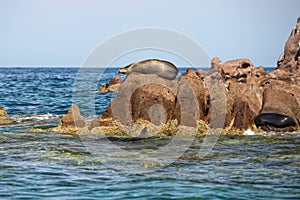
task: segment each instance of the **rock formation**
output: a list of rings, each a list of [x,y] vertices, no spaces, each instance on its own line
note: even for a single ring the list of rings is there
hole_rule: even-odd
[[[89,125],[90,130],[99,127],[112,127],[119,131],[118,127],[122,126],[122,130],[126,127],[131,127],[138,123],[143,122],[149,123],[147,126],[147,131],[150,135],[154,135],[152,126],[161,126],[168,127],[168,124],[172,124],[172,129],[177,131],[177,126],[194,127],[198,126],[198,133],[202,134],[204,130],[199,130],[202,127],[218,128],[238,130],[255,129],[255,122],[256,116],[261,116],[268,117],[271,112],[274,116],[287,116],[294,122],[292,127],[280,127],[275,131],[290,131],[299,129],[300,119],[300,17],[296,26],[293,30],[284,48],[284,52],[280,57],[277,68],[272,73],[267,73],[262,66],[256,68],[249,59],[237,59],[228,61],[223,63],[218,57],[212,58],[210,71],[206,73],[201,70],[196,71],[189,69],[178,78],[171,80],[160,77],[155,74],[140,73],[134,72],[130,73],[124,81],[120,83],[118,77],[113,78],[110,83],[105,85],[103,91],[107,91],[110,85],[119,84],[118,93],[101,116],[99,120],[92,121]],[[80,114],[78,107],[74,106],[74,112],[71,108],[67,115],[63,117],[60,123],[62,128],[67,127],[80,127],[86,125]],[[146,126],[143,123],[138,133]],[[168,132],[167,128],[164,132]]]
[[[278,66],[277,67],[272,74],[276,77],[280,78],[293,77],[299,77],[300,73],[300,17],[299,17],[296,25],[293,29],[284,47],[284,51],[280,56],[277,62]]]
[[[125,79],[119,87],[117,96],[113,100],[106,111],[102,115],[102,119],[113,118],[120,121],[123,125],[129,125],[133,123],[138,119],[143,119],[157,123],[165,123],[172,118],[174,108],[175,108],[177,88],[177,80],[172,81],[165,79],[161,78],[154,74],[142,74],[133,72]]]
[[[98,91],[99,93],[108,92],[115,92],[118,88],[122,80],[120,76],[116,76],[112,78],[109,83],[108,83],[101,85],[101,86]]]
[[[58,128],[60,132],[76,133],[78,129],[78,128],[82,128],[86,127],[86,123],[80,113],[79,107],[75,104],[70,107],[67,114],[64,115],[60,120]]]

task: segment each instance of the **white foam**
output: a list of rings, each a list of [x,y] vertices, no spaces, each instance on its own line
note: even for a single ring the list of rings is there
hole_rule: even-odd
[[[29,115],[31,114],[21,115],[16,115],[11,117],[15,120],[15,121],[20,122],[28,120],[41,120],[39,121],[50,119],[57,118],[60,116],[56,115],[47,113],[48,114],[35,114]]]
[[[255,135],[255,134],[252,130],[248,129],[243,133],[243,135],[247,135],[247,136],[251,135]]]

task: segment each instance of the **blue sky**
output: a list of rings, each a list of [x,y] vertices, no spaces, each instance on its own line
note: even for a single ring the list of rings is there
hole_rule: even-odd
[[[257,66],[275,66],[277,58],[283,50],[284,45],[299,16],[300,0],[209,0],[205,1],[197,0],[85,0],[0,0],[0,66],[80,66],[95,47],[114,36],[121,33],[134,29],[146,27],[154,27],[170,29],[188,36],[204,48],[211,57],[218,57],[223,61],[239,58],[248,58]]]

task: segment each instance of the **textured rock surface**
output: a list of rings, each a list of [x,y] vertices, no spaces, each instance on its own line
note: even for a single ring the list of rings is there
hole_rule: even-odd
[[[59,128],[63,130],[74,129],[78,128],[82,128],[86,126],[86,124],[83,118],[80,113],[79,107],[76,105],[72,105],[69,109],[67,114],[63,116],[60,120],[59,124]]]
[[[147,120],[157,125],[161,123],[165,123],[171,119],[174,111],[176,98],[176,95],[170,88],[157,84],[150,83],[152,84],[147,84],[142,86],[135,90],[130,99],[130,102],[133,122],[135,122],[139,119]]]
[[[198,107],[199,113],[199,117],[197,120],[202,119],[200,120],[204,120],[206,107],[207,102],[208,94],[209,93],[207,88],[205,88],[205,84],[201,77],[201,75],[195,71],[191,69],[188,69],[186,73],[182,74],[182,77],[180,78],[185,78],[188,82],[194,94],[193,95],[197,98],[199,109]],[[186,88],[182,87],[183,90]]]
[[[290,77],[296,77],[300,75],[300,17],[299,17],[296,25],[291,32],[291,33],[284,47],[284,51],[282,55],[281,54],[278,60],[278,65],[276,69],[272,74],[276,77],[285,77],[283,78]]]
[[[264,113],[274,113],[283,114],[292,117],[296,122],[299,126],[300,118],[300,108],[298,103],[294,95],[283,90],[268,88],[267,87],[264,91],[263,96],[263,107],[261,112]]]
[[[213,58],[211,62],[212,64],[212,70],[217,71],[215,70],[219,70],[221,71],[223,80],[231,79],[234,78],[238,80],[238,82],[247,82],[247,78],[253,74],[256,70],[255,66],[254,66],[250,60],[246,59],[241,59],[231,60],[224,63],[223,64],[219,58]]]
[[[284,114],[293,118],[298,126],[300,121],[300,64],[300,17],[296,26],[293,30],[284,48],[284,52],[278,61],[278,66],[272,73],[267,73],[262,66],[256,68],[249,59],[241,59],[231,60],[223,63],[218,57],[212,58],[210,71],[206,73],[201,70],[196,71],[189,69],[181,77],[171,81],[164,79],[152,74],[139,74],[133,73],[127,76],[120,86],[118,95],[113,100],[101,117],[99,122],[101,126],[109,126],[115,120],[126,126],[134,124],[137,120],[145,120],[157,125],[175,120],[178,125],[195,126],[194,120],[198,120],[202,123],[209,123],[210,128],[231,128],[243,130],[254,127],[254,119],[258,114],[268,112]]]
[[[171,119],[175,105],[177,90],[177,80],[169,80],[161,78],[154,74],[143,74],[134,72],[129,74],[119,87],[117,96],[113,100],[106,111],[102,114],[101,119],[112,118],[119,121],[125,125],[129,125],[135,122],[138,118],[145,119],[150,121],[153,119],[157,124],[159,120],[165,123],[165,122]]]
[[[112,78],[109,83],[108,83],[101,85],[100,89],[97,91],[101,93],[104,92],[113,92],[117,90],[122,80],[120,76],[116,76]]]

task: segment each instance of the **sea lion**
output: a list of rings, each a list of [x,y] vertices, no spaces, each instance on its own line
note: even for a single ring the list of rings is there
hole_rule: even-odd
[[[296,125],[296,124],[295,120],[291,117],[286,115],[275,113],[261,113],[254,118],[254,121],[257,127],[262,127],[262,129],[267,130],[265,129],[273,131],[277,129],[278,128],[295,127]]]
[[[150,60],[146,60],[138,62],[133,63],[125,67],[121,68],[118,72],[118,73],[125,74],[129,74],[133,72],[137,72],[145,74],[157,74],[159,77],[171,80],[175,79],[178,73],[178,70],[176,66],[170,62],[161,60],[151,59]]]

